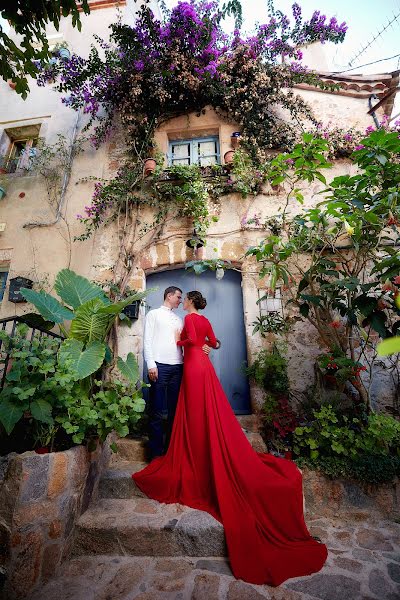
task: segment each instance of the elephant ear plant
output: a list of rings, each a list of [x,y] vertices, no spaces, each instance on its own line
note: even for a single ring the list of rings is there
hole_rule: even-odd
[[[134,428],[144,409],[144,402],[141,397],[142,384],[139,380],[139,370],[134,354],[129,354],[126,361],[114,356],[106,342],[108,334],[115,320],[125,306],[144,297],[146,292],[136,293],[119,302],[112,303],[100,287],[70,270],[64,269],[56,276],[55,289],[61,301],[46,292],[22,288],[25,299],[34,305],[44,320],[58,326],[65,339],[61,343],[47,338],[26,340],[27,328],[18,330],[14,340],[4,332],[5,350],[10,353],[11,365],[6,376],[6,385],[0,393],[0,421],[9,436],[19,421],[32,420],[35,438],[51,439],[51,445],[60,426],[75,444],[96,436],[103,440],[113,429],[123,438]],[[105,382],[100,376],[102,367],[111,364],[117,367],[123,378]]]

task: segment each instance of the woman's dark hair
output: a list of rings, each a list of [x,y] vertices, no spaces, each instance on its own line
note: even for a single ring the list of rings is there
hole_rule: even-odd
[[[191,291],[187,293],[187,296],[189,300],[193,301],[193,304],[197,311],[205,308],[207,304],[206,300],[199,291]]]

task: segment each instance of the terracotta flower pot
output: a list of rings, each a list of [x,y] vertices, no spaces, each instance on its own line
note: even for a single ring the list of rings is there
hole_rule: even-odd
[[[154,171],[156,167],[156,161],[152,158],[147,158],[144,162],[144,177],[146,177],[152,174]]]
[[[47,447],[39,447],[35,449],[35,453],[40,454],[45,454],[49,453],[49,448]]]
[[[233,164],[234,150],[228,150],[224,155],[224,163],[228,165]]]
[[[10,79],[8,82],[9,87],[13,90],[15,90],[17,85],[16,83],[11,81]]]

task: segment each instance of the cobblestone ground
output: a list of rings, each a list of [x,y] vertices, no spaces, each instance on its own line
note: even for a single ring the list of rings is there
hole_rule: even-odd
[[[311,533],[327,543],[329,550],[329,558],[323,569],[313,576],[291,579],[278,588],[251,585],[235,579],[231,573],[228,562],[225,558],[100,556],[84,556],[73,559],[63,565],[56,576],[32,596],[30,600],[261,600],[400,600],[400,524],[393,521],[374,520],[361,511],[357,517],[347,521],[338,516],[332,519],[314,517],[307,520]]]

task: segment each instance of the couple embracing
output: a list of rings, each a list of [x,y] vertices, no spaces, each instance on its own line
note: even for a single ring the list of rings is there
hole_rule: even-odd
[[[132,476],[139,488],[149,497],[164,503],[178,503],[207,512],[223,524],[231,567],[235,577],[253,583],[277,586],[288,578],[311,574],[321,569],[327,557],[326,547],[311,537],[304,520],[301,473],[293,462],[264,453],[255,452],[242,430],[228,401],[209,358],[210,349],[220,347],[209,320],[198,312],[206,307],[206,300],[199,291],[187,292],[183,302],[186,315],[183,328],[181,319],[172,312],[182,302],[182,290],[172,286],[164,292],[164,305],[147,314],[145,332],[145,355],[151,383],[150,396],[150,446],[154,459],[146,468]],[[167,432],[165,445],[163,438],[163,418],[167,415]]]

